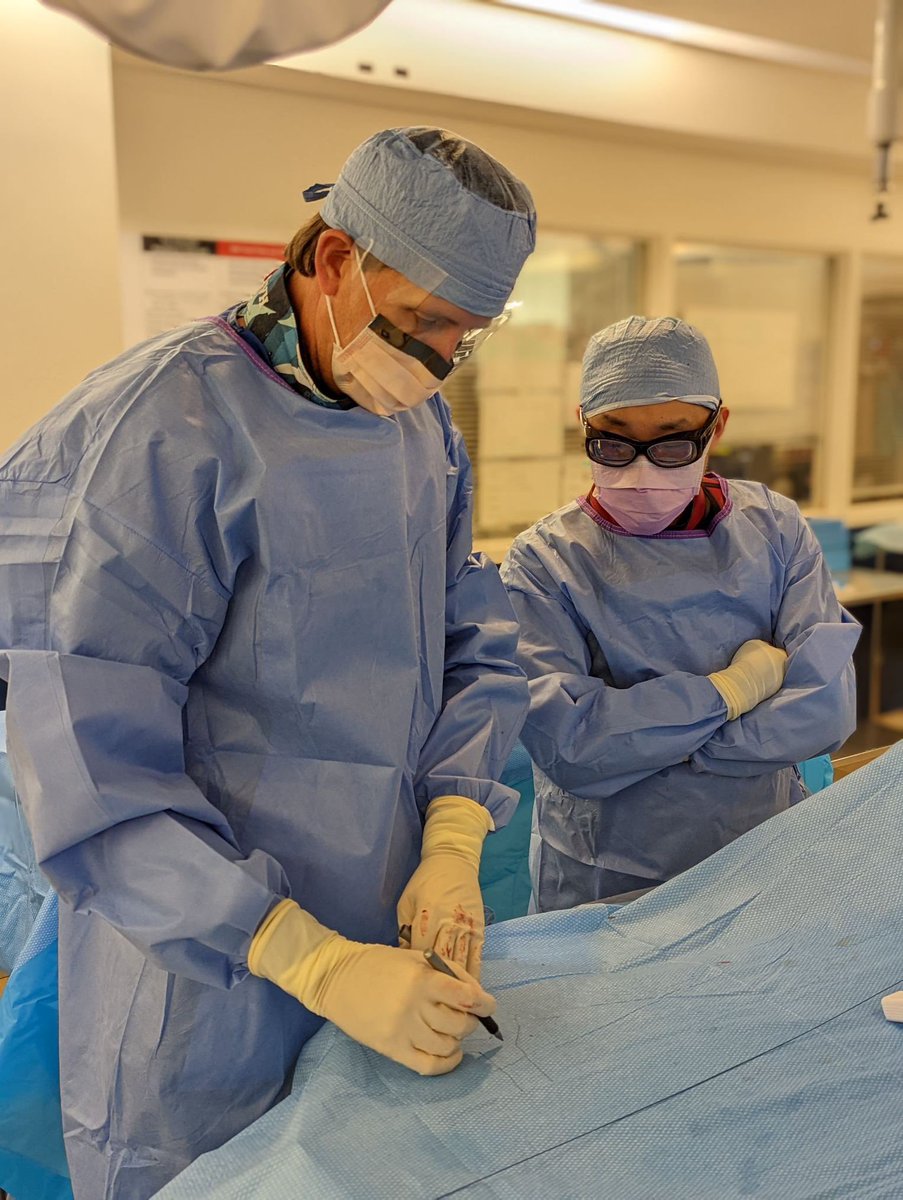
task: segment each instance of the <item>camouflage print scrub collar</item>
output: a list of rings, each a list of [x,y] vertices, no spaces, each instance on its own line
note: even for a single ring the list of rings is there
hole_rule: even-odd
[[[324,397],[315,385],[301,355],[298,330],[286,284],[293,269],[287,262],[268,275],[256,293],[236,309],[232,316],[232,323],[238,328],[244,327],[262,347],[269,365],[294,389],[315,402],[330,407],[344,409],[355,407],[354,402],[349,399],[338,400]]]

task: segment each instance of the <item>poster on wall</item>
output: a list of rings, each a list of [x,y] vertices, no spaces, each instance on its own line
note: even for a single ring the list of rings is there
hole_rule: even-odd
[[[203,317],[220,313],[253,292],[263,278],[283,260],[283,245],[279,243],[218,239],[207,239],[127,233],[123,235],[121,254],[124,340],[129,346],[163,331]]]

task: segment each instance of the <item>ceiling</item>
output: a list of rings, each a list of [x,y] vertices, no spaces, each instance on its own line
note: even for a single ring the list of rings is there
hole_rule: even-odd
[[[612,0],[621,7],[653,13],[832,53],[871,61],[877,0]]]

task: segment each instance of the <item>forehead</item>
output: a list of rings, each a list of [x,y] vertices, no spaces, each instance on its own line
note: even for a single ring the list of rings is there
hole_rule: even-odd
[[[384,303],[389,303],[465,329],[486,328],[491,324],[492,318],[479,316],[459,307],[423,288],[393,269],[384,266],[369,279],[372,293]]]
[[[586,419],[595,428],[628,431],[632,429],[647,431],[651,429],[667,432],[671,429],[700,429],[711,417],[713,411],[706,407],[677,400],[645,405],[629,406],[596,412]]]

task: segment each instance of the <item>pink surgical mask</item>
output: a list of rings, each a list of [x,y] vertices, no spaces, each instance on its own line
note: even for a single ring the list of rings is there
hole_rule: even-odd
[[[590,461],[597,500],[625,531],[634,535],[649,536],[662,532],[682,512],[698,493],[705,469],[705,456],[685,467],[666,469],[654,465],[642,454],[625,467],[613,468]]]
[[[336,387],[367,410],[383,418],[420,405],[438,391],[441,381],[416,359],[384,341],[368,324],[343,348],[339,340],[330,297],[325,296],[327,311],[333,334],[332,369]],[[377,315],[362,267],[361,258],[355,246],[358,272],[373,318]]]

